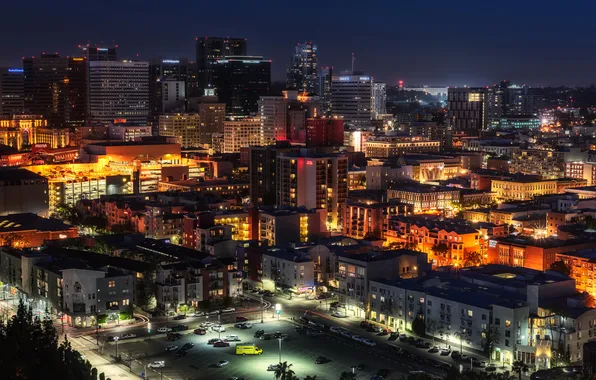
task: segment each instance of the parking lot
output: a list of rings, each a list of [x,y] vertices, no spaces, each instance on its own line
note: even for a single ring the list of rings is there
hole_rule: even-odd
[[[364,363],[364,369],[357,372],[357,379],[368,379],[382,369],[387,369],[391,372],[389,378],[397,378],[408,373],[408,368],[402,362],[379,357],[379,349],[369,347],[361,343],[334,334],[326,333],[321,336],[313,337],[297,332],[294,324],[284,320],[276,321],[270,320],[262,324],[257,323],[250,329],[242,330],[226,324],[226,331],[221,333],[210,331],[205,335],[195,335],[189,330],[182,339],[174,342],[167,341],[163,333],[149,340],[123,341],[119,342],[119,353],[124,356],[131,353],[136,359],[133,372],[144,371],[143,366],[154,361],[165,361],[165,368],[156,370],[148,370],[147,374],[149,378],[158,378],[163,374],[163,379],[197,379],[201,378],[226,379],[236,376],[248,379],[273,379],[273,372],[267,371],[268,365],[279,363],[279,339],[263,340],[254,337],[255,331],[262,329],[269,333],[281,332],[289,336],[281,341],[281,360],[293,364],[292,368],[300,378],[309,375],[316,375],[318,379],[336,380],[342,371],[352,371],[352,366]],[[235,342],[231,342],[229,347],[214,347],[206,343],[209,339],[221,337],[223,339],[230,334],[238,335],[242,343],[255,343],[264,350],[261,356],[254,355],[239,356],[235,355]],[[196,344],[184,357],[177,357],[176,352],[166,352],[165,348],[169,345],[174,344],[180,347],[189,342]],[[320,355],[330,359],[327,363],[315,365],[315,361]],[[221,360],[228,360],[230,364],[220,369],[214,365]]]

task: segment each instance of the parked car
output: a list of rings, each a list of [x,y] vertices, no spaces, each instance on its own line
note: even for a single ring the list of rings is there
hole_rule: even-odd
[[[200,328],[206,329],[214,325],[214,323],[212,322],[204,322],[200,324]]]
[[[199,328],[194,330],[194,334],[199,335],[204,335],[206,334],[206,330],[205,329],[201,329]]]
[[[220,325],[215,325],[211,327],[212,331],[218,332],[222,333],[220,332],[225,332],[226,330],[224,326]]]
[[[267,367],[267,371],[277,371],[279,369],[280,365],[278,364],[271,364]]]
[[[236,322],[247,322],[249,319],[247,317],[241,316],[237,316],[236,318]]]
[[[433,353],[437,353],[439,352],[439,348],[435,346],[431,348],[426,352]]]
[[[152,369],[159,368],[164,368],[165,366],[165,361],[155,361],[147,365],[150,368],[154,368]]]
[[[201,311],[198,311],[194,313],[194,317],[201,317],[205,315],[205,313]]]
[[[181,349],[179,350],[178,350],[176,354],[178,358],[179,357],[182,357],[187,355],[187,350]]]
[[[367,345],[373,347],[371,346],[376,346],[376,342],[373,341],[368,339],[363,339],[362,342],[363,343]]]
[[[256,331],[254,335],[255,338],[259,338],[265,333],[264,330],[260,329]]]
[[[207,344],[212,345],[219,341],[221,341],[221,339],[215,338],[211,338],[213,339],[209,339],[207,343]]]
[[[241,341],[239,337],[236,335],[227,335],[225,339],[230,342],[236,342]]]
[[[109,342],[114,342],[116,339],[116,337],[114,336],[107,336],[106,341]]]
[[[451,352],[452,351],[448,348],[442,348],[440,351],[440,355],[443,356],[449,356]]]
[[[344,318],[345,316],[345,314],[341,312],[336,310],[331,313],[332,316],[339,318]]]
[[[157,330],[158,333],[167,333],[172,331],[172,329],[168,327],[159,327]]]
[[[235,308],[231,307],[227,307],[223,309],[222,308],[221,312],[224,313],[232,312],[236,310]]]
[[[178,346],[176,345],[170,345],[166,347],[166,351],[169,352],[174,351],[178,349]]]
[[[214,310],[209,312],[208,311],[208,315],[216,315],[220,314],[220,311],[218,310]]]
[[[331,360],[323,356],[316,357],[315,364],[324,364],[331,361]]]
[[[127,334],[123,334],[120,338],[121,339],[129,339],[136,338],[137,336],[136,334],[128,333]]]
[[[189,343],[191,342],[185,344],[181,347],[183,348],[181,349],[188,350],[194,347],[194,343]]]
[[[179,324],[181,325],[172,326],[171,328],[173,332],[184,331],[188,330],[190,328],[186,325]]]
[[[399,341],[401,342],[405,342],[407,340],[407,336],[404,334],[400,334],[399,337]]]
[[[170,332],[169,334],[168,332],[167,338],[169,341],[173,341],[178,340],[183,338],[182,334],[175,332]]]
[[[228,342],[224,341],[218,341],[213,344],[214,347],[228,347],[231,345]]]
[[[273,340],[274,339],[284,339],[288,337],[288,334],[284,333],[277,332],[272,335]]]
[[[227,366],[229,363],[230,362],[226,360],[222,360],[217,363],[216,364],[217,367],[221,368]]]
[[[186,315],[180,314],[182,315],[178,315],[173,318],[173,320],[181,320],[186,319]]]
[[[485,367],[485,371],[488,372],[492,372],[496,371],[497,367],[494,365],[489,365]]]
[[[261,341],[262,340],[271,340],[272,336],[272,335],[268,333],[265,333],[260,336]]]

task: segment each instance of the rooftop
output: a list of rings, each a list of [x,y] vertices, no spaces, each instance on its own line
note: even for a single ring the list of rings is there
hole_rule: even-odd
[[[412,250],[404,249],[397,249],[399,250],[381,251],[371,251],[364,253],[360,253],[354,254],[350,252],[344,253],[336,252],[338,257],[340,262],[342,258],[363,262],[375,262],[379,261],[392,260],[401,256],[406,255],[414,256],[425,255],[424,253]]]
[[[62,220],[50,218],[44,218],[32,213],[22,213],[20,214],[12,214],[4,216],[0,216],[0,233],[23,231],[27,230],[48,231],[65,231],[76,227],[63,223]]]
[[[0,171],[0,180],[45,180],[46,178],[40,175],[28,170],[19,168],[2,168]]]

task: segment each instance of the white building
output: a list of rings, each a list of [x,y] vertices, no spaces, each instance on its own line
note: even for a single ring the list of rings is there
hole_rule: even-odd
[[[254,145],[273,145],[278,140],[286,140],[287,123],[288,119],[287,114],[288,106],[286,98],[282,96],[261,96],[258,102],[258,106],[261,125],[260,136],[260,143]]]
[[[110,125],[108,130],[110,139],[115,139],[123,141],[140,141],[144,137],[152,136],[152,128],[149,126],[141,126],[119,125]]]
[[[312,290],[315,285],[314,268],[314,263],[310,257],[301,252],[290,252],[277,249],[271,249],[262,254],[262,269],[263,273],[262,278],[263,288],[270,290],[275,290],[276,288],[289,289],[300,293],[308,290]]]
[[[247,119],[230,120],[224,121],[224,137],[222,153],[239,153],[242,147],[256,146],[261,145],[261,138],[262,124],[260,118],[245,118]]]
[[[380,116],[386,114],[386,105],[387,101],[386,96],[386,83],[376,82],[372,84],[372,95],[371,99],[372,103],[372,117],[375,119],[380,119]]]
[[[147,125],[149,112],[149,62],[115,61],[90,61],[89,65],[88,104],[90,121],[95,124],[108,125],[117,120],[126,120],[126,123],[136,125]]]

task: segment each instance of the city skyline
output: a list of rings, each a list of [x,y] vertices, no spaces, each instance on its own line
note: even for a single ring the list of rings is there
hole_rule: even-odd
[[[77,53],[79,44],[105,42],[119,45],[119,58],[147,60],[160,56],[195,58],[195,37],[214,36],[248,38],[248,53],[272,60],[272,80],[282,81],[296,44],[312,40],[319,48],[319,66],[332,66],[339,71],[351,68],[351,53],[356,57],[355,67],[392,86],[402,79],[406,84],[489,85],[503,79],[534,86],[561,85],[589,85],[594,82],[591,68],[596,57],[591,48],[588,17],[595,5],[586,3],[583,7],[557,9],[542,6],[537,11],[531,3],[517,4],[512,2],[496,5],[485,4],[471,8],[467,1],[445,5],[432,1],[424,4],[402,4],[398,5],[367,4],[367,13],[355,6],[331,3],[327,8],[312,12],[312,17],[302,17],[295,27],[291,27],[292,11],[282,4],[268,3],[257,9],[247,4],[232,1],[229,8],[234,10],[223,23],[216,17],[201,16],[218,12],[217,4],[189,5],[183,13],[180,8],[165,9],[154,7],[140,8],[133,2],[119,5],[115,13],[112,2],[106,2],[91,9],[70,7],[66,4],[53,5],[38,14],[28,14],[24,6],[13,3],[4,6],[10,16],[0,27],[4,49],[0,59],[0,66],[18,66],[24,57],[52,51],[65,56]],[[178,17],[175,27],[159,26],[143,21],[157,17]],[[554,28],[543,22],[556,19],[568,20]],[[106,17],[88,17],[89,13],[109,15],[111,22],[106,24]],[[56,20],[64,21],[68,27],[55,28]],[[24,31],[19,29],[26,23],[33,26]],[[520,23],[519,28],[510,28],[509,23]],[[45,9],[40,1],[38,9]]]

